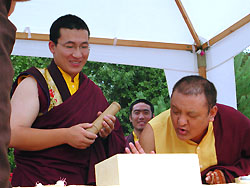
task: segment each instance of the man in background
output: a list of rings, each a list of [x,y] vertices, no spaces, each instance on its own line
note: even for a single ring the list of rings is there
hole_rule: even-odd
[[[9,124],[10,118],[10,93],[12,82],[14,72],[11,63],[10,56],[15,40],[16,29],[14,25],[9,21],[8,17],[14,10],[16,2],[21,1],[28,1],[26,0],[0,0],[0,68],[0,126],[0,188],[6,188],[11,186],[9,182],[10,167],[9,166],[7,151],[10,139],[10,128]]]
[[[130,105],[130,112],[129,119],[131,123],[134,128],[132,133],[130,135],[126,136],[126,147],[128,147],[130,142],[134,143],[139,140],[141,133],[145,127],[149,120],[153,119],[154,107],[152,104],[152,103],[145,99],[139,99],[135,101]]]

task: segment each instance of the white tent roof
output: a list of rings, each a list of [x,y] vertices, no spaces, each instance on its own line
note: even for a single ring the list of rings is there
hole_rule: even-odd
[[[18,3],[15,11],[10,18],[15,24],[19,32],[23,32],[29,26],[32,33],[41,33],[48,34],[51,23],[60,16],[69,13],[77,15],[84,19],[89,26],[91,33],[91,37],[106,38],[114,38],[130,40],[149,41],[153,41],[170,43],[189,44],[193,44],[194,41],[174,0],[86,0],[31,0],[33,1],[22,3]],[[198,35],[208,40],[212,38],[238,21],[250,13],[250,0],[182,0],[183,5]]]
[[[89,60],[123,64],[143,66],[161,68],[165,71],[170,92],[173,85],[180,77],[190,74],[198,74],[196,53],[189,53],[195,49],[195,44],[201,40],[204,48],[211,46],[206,52],[207,62],[207,78],[214,82],[218,90],[218,101],[232,106],[236,108],[235,86],[233,66],[233,57],[238,53],[250,45],[250,0],[156,0],[43,0],[34,0],[24,3],[17,3],[16,9],[9,19],[16,25],[18,32],[16,44],[13,51],[13,55],[26,55],[46,57],[51,57],[47,44],[49,29],[53,21],[60,16],[70,13],[78,16],[85,20],[89,27],[91,32],[91,51]],[[23,35],[22,32],[28,32],[42,34],[46,35]],[[223,76],[228,75],[224,78],[221,77],[220,70],[223,70]]]

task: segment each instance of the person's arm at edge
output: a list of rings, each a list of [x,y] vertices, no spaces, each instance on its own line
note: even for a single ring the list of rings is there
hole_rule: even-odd
[[[153,150],[155,153],[155,145],[154,132],[150,124],[148,123],[144,129],[143,130],[140,137],[139,142],[143,149],[146,153],[152,153]]]

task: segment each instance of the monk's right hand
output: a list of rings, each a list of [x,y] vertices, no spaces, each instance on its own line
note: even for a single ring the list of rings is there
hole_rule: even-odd
[[[90,146],[94,142],[97,137],[97,135],[86,130],[88,128],[92,127],[92,124],[87,123],[83,123],[76,125],[69,128],[68,129],[66,135],[66,143],[75,148],[80,149],[85,149]]]
[[[138,141],[136,141],[134,146],[134,144],[130,142],[129,145],[130,149],[127,147],[125,148],[125,152],[128,154],[145,154],[144,150],[143,149]],[[153,151],[149,153],[153,154],[156,152]]]

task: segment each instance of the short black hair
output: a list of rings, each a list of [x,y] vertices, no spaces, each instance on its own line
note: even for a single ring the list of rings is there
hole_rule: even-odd
[[[171,99],[173,94],[176,90],[182,94],[187,95],[198,95],[204,93],[205,96],[207,100],[208,107],[209,111],[215,104],[216,106],[217,96],[217,92],[215,87],[213,83],[206,79],[200,76],[196,75],[189,75],[191,76],[186,76],[180,79],[174,86],[172,92]]]
[[[88,32],[88,36],[90,36],[90,32],[88,27],[87,25],[81,18],[71,14],[67,14],[67,15],[62,16],[55,20],[51,26],[50,31],[50,40],[56,44],[57,44],[58,40],[60,37],[60,30],[61,28],[72,29],[83,30],[87,30]]]
[[[144,103],[150,106],[150,108],[153,116],[154,111],[154,107],[151,102],[145,99],[139,99],[135,100],[132,104],[131,102],[130,109],[130,114],[132,114],[133,106],[139,103]]]

